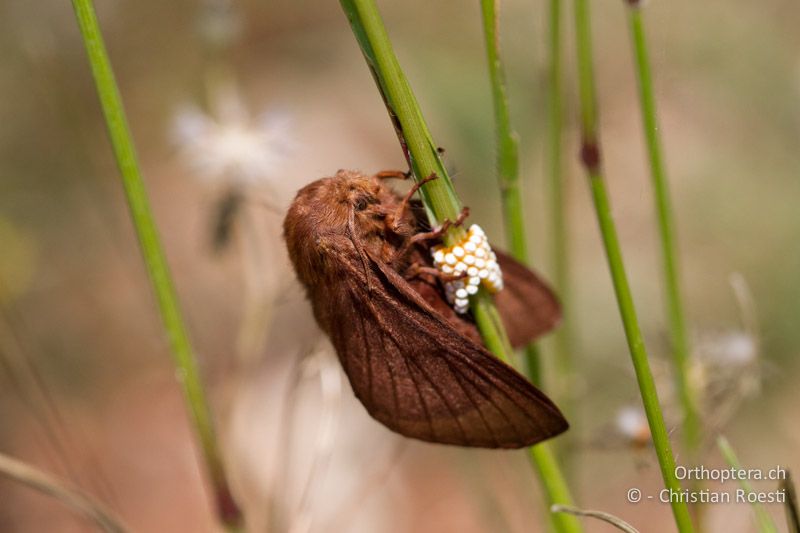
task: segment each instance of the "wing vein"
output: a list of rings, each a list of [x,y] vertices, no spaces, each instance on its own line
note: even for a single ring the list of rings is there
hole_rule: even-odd
[[[374,317],[384,333],[388,336],[401,358],[407,363],[407,367],[416,385],[417,390],[424,404],[424,395],[422,390],[419,386],[417,380],[413,378],[413,373],[408,366],[409,360],[418,371],[421,376],[430,384],[431,388],[440,398],[458,427],[460,432],[466,441],[470,440],[468,435],[460,419],[451,405],[446,396],[431,377],[427,375],[423,368],[413,357],[409,357],[404,354],[400,342],[393,333],[392,329],[387,326],[382,316],[373,309],[370,302],[370,307]],[[428,412],[428,420],[432,420],[429,414]]]

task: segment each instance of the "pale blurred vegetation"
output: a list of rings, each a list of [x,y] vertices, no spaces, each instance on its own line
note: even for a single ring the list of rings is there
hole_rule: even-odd
[[[212,520],[163,336],[131,228],[82,47],[68,2],[4,0],[0,4],[0,294],[3,310],[0,344],[5,356],[32,359],[69,429],[67,470],[10,379],[0,380],[0,449],[70,479],[110,502],[137,531],[209,531]],[[678,222],[685,292],[692,330],[698,334],[742,328],[740,315],[728,278],[740,272],[753,292],[764,376],[762,393],[743,404],[725,431],[744,462],[754,466],[779,464],[800,471],[796,358],[800,350],[800,213],[800,104],[800,4],[786,0],[707,2],[650,0],[646,13],[667,162]],[[97,5],[174,276],[224,431],[237,364],[234,354],[244,292],[237,249],[216,258],[207,247],[213,192],[192,179],[170,139],[171,121],[181,104],[201,101],[206,54],[196,29],[199,2],[114,1]],[[293,152],[271,177],[276,203],[285,208],[297,187],[343,167],[371,171],[402,166],[402,157],[378,95],[337,2],[282,1],[237,3],[244,30],[229,59],[252,110],[271,109],[289,116]],[[574,477],[581,506],[613,512],[647,531],[671,531],[668,506],[652,503],[628,506],[623,495],[631,485],[655,491],[661,482],[651,453],[602,443],[618,409],[638,399],[586,185],[576,163],[577,139],[572,31],[567,31],[567,141],[573,292],[571,306],[580,370]],[[493,165],[492,112],[477,2],[380,2],[391,37],[466,204],[490,235],[502,235]],[[543,512],[523,459],[514,455],[463,451],[411,443],[394,470],[363,503],[370,520],[358,531],[529,531]],[[622,0],[592,2],[605,166],[633,288],[652,354],[667,356],[654,217]],[[545,128],[545,4],[540,0],[503,2],[503,38],[515,128],[519,131],[530,237],[539,270],[548,271],[543,148]],[[244,424],[263,431],[255,457],[273,455],[280,439],[274,400],[284,394],[287,366],[301,349],[291,349],[292,337],[311,337],[310,314],[300,305],[299,319],[277,327],[285,338],[268,342],[259,366],[264,412],[252,407]],[[0,531],[82,531],[88,527],[53,502],[3,481],[0,487]],[[269,275],[290,278],[279,237],[280,216],[261,214],[268,231]],[[715,531],[748,531],[748,508],[711,506],[706,514]],[[366,440],[352,446],[373,451],[394,438],[370,421],[358,419]],[[350,450],[347,478],[348,487],[359,479],[359,455]],[[363,416],[357,403],[346,401],[347,416]],[[705,463],[720,464],[713,452]]]

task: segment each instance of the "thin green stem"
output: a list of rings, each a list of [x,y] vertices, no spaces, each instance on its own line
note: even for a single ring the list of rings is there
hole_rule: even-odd
[[[777,533],[778,529],[767,510],[761,503],[754,501],[752,507],[755,514],[756,524],[760,533]],[[729,442],[725,437],[719,437],[717,441],[718,447],[725,461],[733,469],[738,470],[742,469],[740,462]],[[748,494],[752,494],[754,491],[752,486],[746,478],[739,479],[740,487]]]
[[[694,395],[688,378],[690,351],[679,279],[678,256],[673,215],[665,167],[663,159],[650,64],[641,12],[637,2],[628,2],[629,23],[634,51],[640,103],[654,193],[662,251],[665,299],[676,378],[676,383],[683,411],[683,425],[684,447],[690,458],[694,461],[701,439],[701,430]]]
[[[571,507],[575,504],[564,502],[573,502],[572,495],[566,479],[560,467],[556,456],[550,444],[546,442],[529,448],[529,454],[542,485],[549,510],[553,505],[563,505]],[[583,526],[576,516],[560,513],[558,514],[551,514],[550,519],[554,530],[559,533],[583,533]]]
[[[563,91],[563,68],[561,6],[563,0],[549,0],[549,28],[548,43],[549,53],[547,162],[549,182],[551,227],[551,254],[553,282],[562,302],[565,317],[564,322],[554,335],[555,351],[554,358],[557,373],[556,394],[566,413],[574,416],[574,411],[571,407],[572,391],[571,383],[574,375],[574,356],[571,343],[572,338],[572,322],[570,318],[570,297],[567,218],[565,188],[565,175],[563,169],[563,128],[564,114]]]
[[[597,128],[597,117],[595,87],[591,37],[590,16],[587,0],[574,0],[574,10],[577,62],[579,83],[580,121],[584,141],[596,142]]]
[[[681,487],[675,473],[675,462],[647,355],[626,273],[601,167],[597,125],[598,121],[593,69],[590,17],[588,0],[574,0],[581,110],[582,145],[581,154],[590,184],[594,205],[626,337],[665,486],[673,491],[680,491]],[[687,505],[675,500],[671,505],[677,527],[682,533],[693,532],[693,527]]]
[[[527,248],[519,170],[518,137],[511,125],[509,106],[499,39],[498,0],[480,0],[495,119],[496,151],[497,174],[501,195],[505,229],[510,253],[523,264],[529,261]],[[564,476],[550,445],[543,443],[529,449],[530,457],[542,484],[549,507],[565,501],[573,500]],[[541,385],[541,367],[539,351],[532,342],[525,350],[527,373],[532,382]],[[550,520],[557,532],[581,532],[582,528],[577,517],[565,514],[550,514]]]
[[[518,137],[511,124],[504,70],[500,53],[498,7],[498,0],[481,0],[481,8],[495,120],[496,171],[501,197],[505,232],[509,251],[513,257],[523,263],[529,263],[519,172]],[[541,365],[539,349],[532,343],[525,348],[525,359],[529,378],[537,385],[541,385]]]
[[[488,62],[495,120],[496,168],[501,195],[506,234],[510,253],[519,261],[527,261],[528,257],[522,206],[519,172],[518,137],[511,125],[505,78],[501,56],[498,31],[497,0],[481,0],[481,7],[486,50]]]
[[[435,172],[440,178],[424,186],[422,191],[424,203],[433,223],[439,223],[446,219],[454,220],[461,210],[461,204],[457,197],[428,130],[417,102],[401,70],[374,0],[340,0],[342,6],[386,105],[407,160],[418,180]],[[502,323],[489,295],[481,291],[472,300],[472,309],[479,329],[486,345],[498,358],[510,364],[512,352]],[[531,449],[531,454],[537,464],[548,494],[549,503],[560,503],[570,505],[571,497],[550,449],[544,444]],[[581,531],[579,524],[563,520],[555,524],[565,524],[557,531],[575,533]],[[464,229],[456,228],[445,237],[450,243],[464,236]]]
[[[680,492],[681,486],[675,474],[675,462],[659,401],[655,384],[650,367],[647,353],[631,294],[609,201],[602,174],[597,170],[588,173],[599,226],[601,232],[621,316],[639,387],[665,486],[670,489]],[[689,532],[693,531],[686,504],[682,502],[672,502],[672,510],[680,532]]]
[[[432,223],[439,224],[446,219],[455,220],[460,213],[461,205],[422,115],[418,104],[399,65],[374,0],[341,0],[341,4],[386,105],[407,160],[417,179],[421,180],[433,173],[440,177],[422,187],[421,192]],[[447,235],[452,241],[465,235],[463,228],[454,228]]]
[[[462,207],[425,122],[418,104],[398,62],[374,0],[339,0],[385,103],[405,156],[418,181],[435,173],[439,177],[421,188],[422,198],[432,224],[440,224],[446,219],[455,220],[460,213]],[[507,362],[512,361],[510,344],[490,296],[482,290],[470,300],[477,325],[488,348],[500,358]],[[451,228],[445,236],[445,242],[450,245],[463,238],[466,233],[461,226]]]
[[[178,377],[190,414],[191,422],[200,441],[203,457],[215,491],[217,510],[223,523],[233,529],[241,523],[242,515],[230,492],[213,426],[211,414],[199,374],[198,365],[184,324],[165,255],[163,251],[139,168],[135,151],[121,99],[91,0],[73,0],[72,2],[87,53],[117,163],[119,167],[131,216],[139,242],[141,251],[169,341]]]

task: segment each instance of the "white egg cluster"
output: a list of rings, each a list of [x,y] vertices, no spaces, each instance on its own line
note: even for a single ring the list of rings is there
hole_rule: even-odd
[[[461,242],[449,247],[443,246],[436,246],[431,249],[435,266],[443,273],[452,276],[459,276],[459,279],[454,279],[444,282],[447,301],[452,305],[457,313],[461,314],[466,313],[469,307],[469,296],[477,293],[481,284],[493,294],[503,288],[503,282],[502,273],[484,232],[478,225],[474,224],[469,229],[466,238]]]

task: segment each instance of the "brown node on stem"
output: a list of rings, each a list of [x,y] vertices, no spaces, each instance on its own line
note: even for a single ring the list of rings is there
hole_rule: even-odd
[[[590,171],[595,171],[599,169],[601,157],[599,143],[594,140],[584,140],[582,144],[580,154],[581,160],[585,167]]]

